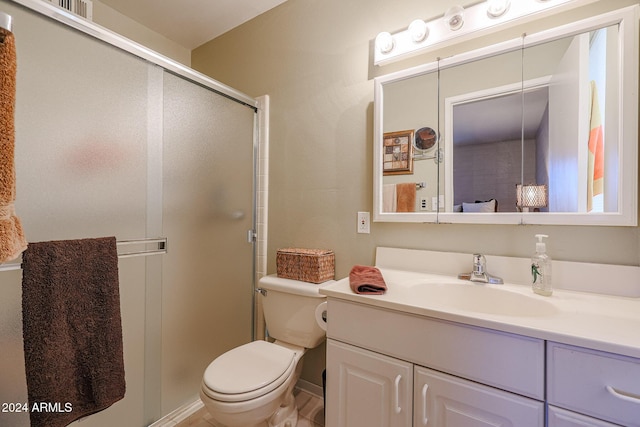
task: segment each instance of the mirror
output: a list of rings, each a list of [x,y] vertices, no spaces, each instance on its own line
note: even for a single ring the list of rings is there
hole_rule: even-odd
[[[579,22],[377,78],[375,82],[374,221],[615,225],[637,225],[637,158],[638,76],[637,5]]]
[[[424,210],[431,206],[432,199],[438,196],[438,165],[435,160],[438,147],[438,74],[432,66],[422,72],[405,79],[399,79],[388,84],[384,89],[385,103],[391,113],[383,116],[382,190],[381,211],[385,213],[411,213]],[[428,201],[428,206],[420,210],[419,204],[422,199]]]
[[[445,196],[443,211],[460,213],[481,212],[487,213],[504,212],[515,212],[516,185],[522,182],[524,150],[528,147],[521,142],[522,112],[522,55],[520,50],[513,50],[440,70],[440,80],[444,130],[443,188]]]

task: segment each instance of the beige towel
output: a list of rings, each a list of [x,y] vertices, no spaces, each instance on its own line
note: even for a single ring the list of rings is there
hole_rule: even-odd
[[[0,27],[0,263],[6,262],[16,258],[26,249],[27,245],[20,221],[16,215],[14,206],[16,185],[15,180],[15,171],[14,148],[15,133],[14,122],[16,82],[16,62],[15,41],[12,33]]]
[[[415,212],[416,194],[416,183],[403,183],[401,184],[397,184],[396,188],[397,196],[397,212]]]
[[[385,184],[383,187],[383,212],[396,212],[397,206],[396,184]]]

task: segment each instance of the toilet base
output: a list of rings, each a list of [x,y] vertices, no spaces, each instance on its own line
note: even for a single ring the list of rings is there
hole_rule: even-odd
[[[284,401],[280,407],[269,420],[268,427],[296,427],[298,418],[298,410],[295,402],[295,398],[292,391],[289,391]]]
[[[298,420],[298,409],[295,403],[295,398],[292,392],[289,392],[283,403],[269,419],[260,423],[248,425],[243,424],[242,427],[296,427]],[[236,427],[230,423],[229,425],[220,423],[212,417],[207,421],[215,427]]]

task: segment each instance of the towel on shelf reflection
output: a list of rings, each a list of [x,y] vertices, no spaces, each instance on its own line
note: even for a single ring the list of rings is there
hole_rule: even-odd
[[[21,223],[15,212],[14,206],[16,189],[15,174],[15,126],[14,121],[16,84],[16,59],[15,42],[13,34],[5,29],[0,28],[0,263],[15,259],[25,250],[27,245]]]
[[[378,268],[370,266],[356,265],[350,270],[349,279],[350,286],[353,292],[358,294],[381,295],[385,293],[387,289],[386,284],[382,275]]]
[[[30,411],[31,427],[52,427],[65,426],[77,419],[105,409],[124,397],[125,386],[116,238],[107,238],[31,243],[23,255],[23,337],[29,406],[58,402],[63,405],[60,411]]]
[[[396,212],[397,206],[396,184],[385,184],[383,187],[383,212]]]

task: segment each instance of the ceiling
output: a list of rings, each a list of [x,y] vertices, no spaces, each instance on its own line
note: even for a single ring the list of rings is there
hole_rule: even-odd
[[[191,50],[286,1],[286,0],[192,0],[168,1],[145,0],[99,0],[104,4],[184,47]]]
[[[541,87],[525,91],[524,103],[520,92],[485,99],[481,99],[454,106],[454,113],[455,117],[453,130],[454,144],[459,145],[463,144],[500,141],[519,141],[523,135],[525,139],[533,139],[536,135],[544,117],[545,110],[548,104],[549,95],[548,87]],[[523,106],[524,108],[524,121],[523,118]]]

